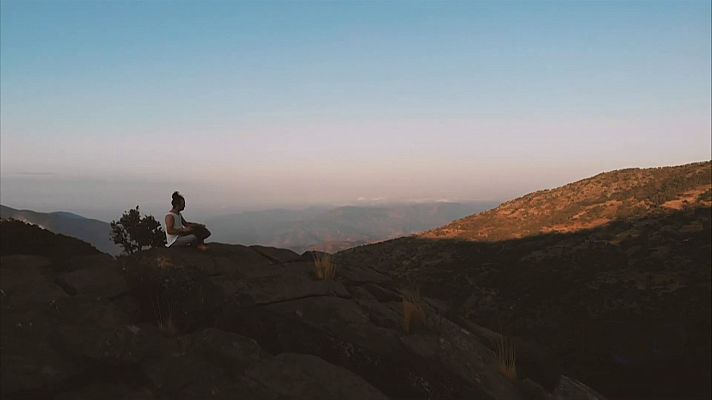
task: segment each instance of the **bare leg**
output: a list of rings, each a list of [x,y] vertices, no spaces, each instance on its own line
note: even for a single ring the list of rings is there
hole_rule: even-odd
[[[203,251],[207,251],[208,247],[205,245],[204,240],[211,235],[210,231],[208,229],[203,226],[200,226],[196,228],[195,227],[193,235],[194,234],[197,236],[198,240],[196,247],[198,250]]]

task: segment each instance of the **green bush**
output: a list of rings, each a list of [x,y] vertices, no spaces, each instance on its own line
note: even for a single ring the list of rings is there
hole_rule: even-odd
[[[151,215],[146,215],[142,217],[139,210],[139,205],[136,208],[125,211],[119,221],[111,221],[111,237],[114,242],[122,247],[127,254],[132,254],[147,247],[160,247],[166,244],[165,234],[161,227],[160,223]]]

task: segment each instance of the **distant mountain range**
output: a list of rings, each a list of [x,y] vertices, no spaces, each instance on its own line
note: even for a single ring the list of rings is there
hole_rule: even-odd
[[[28,210],[19,210],[9,207],[0,205],[0,218],[12,218],[39,226],[53,232],[77,238],[89,243],[101,251],[109,254],[116,255],[120,253],[122,249],[113,243],[110,236],[111,229],[110,224],[99,220],[86,218],[76,214],[68,212],[57,212],[45,213]]]
[[[205,221],[212,233],[210,241],[237,244],[277,246],[299,252],[315,249],[332,252],[360,245],[424,231],[476,212],[496,206],[494,202],[468,203],[437,203],[395,204],[377,207],[371,206],[353,206],[332,208],[314,207],[301,210],[277,209],[226,215],[210,218]],[[110,240],[110,223],[87,218],[68,212],[58,212],[44,213],[1,206],[0,217],[16,219],[38,225],[50,231],[81,239],[91,244],[101,251],[114,255],[120,254],[121,249]],[[163,216],[158,214],[157,219],[162,222]],[[191,219],[188,213],[185,218]]]
[[[494,207],[499,203],[491,202],[467,203],[433,202],[431,203],[395,204],[380,206],[347,206],[330,209],[312,208],[301,210],[270,210],[226,215],[208,219],[206,222],[213,235],[210,240],[227,243],[258,244],[287,248],[300,253],[306,250],[319,250],[332,252],[360,245],[425,231],[465,216]]]
[[[672,167],[612,171],[554,189],[536,192],[502,204],[494,209],[473,215],[418,235],[345,250],[336,254],[337,265],[364,265],[418,287],[423,295],[439,301],[444,313],[466,325],[468,321],[510,335],[541,343],[560,359],[565,372],[590,384],[612,398],[710,398],[712,263],[712,163],[704,162]]]

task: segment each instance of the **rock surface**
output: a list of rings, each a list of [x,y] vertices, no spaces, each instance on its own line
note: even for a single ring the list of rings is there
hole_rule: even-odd
[[[317,281],[314,276],[311,258],[280,249],[213,244],[209,253],[201,254],[188,249],[154,249],[114,260],[91,255],[65,261],[34,255],[14,254],[6,248],[1,260],[2,352],[2,399],[268,399],[526,399],[529,395],[520,382],[510,382],[496,371],[496,357],[487,341],[454,321],[447,319],[427,297],[421,301],[427,319],[407,336],[403,330],[402,285],[384,274],[363,266],[338,266],[334,281]],[[562,379],[566,386],[550,393],[542,392],[547,398],[571,398],[585,391],[585,386]]]

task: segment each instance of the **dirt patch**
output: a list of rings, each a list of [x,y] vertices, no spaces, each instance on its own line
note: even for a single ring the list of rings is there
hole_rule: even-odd
[[[691,190],[683,193],[676,199],[671,200],[666,202],[661,205],[664,208],[675,210],[680,210],[688,205],[697,203],[699,201],[699,197],[709,189],[711,185],[703,185]]]
[[[569,233],[578,231],[586,229],[590,229],[604,225],[610,222],[611,220],[607,218],[598,218],[593,220],[584,222],[577,222],[570,224],[560,224],[542,228],[541,233]]]

